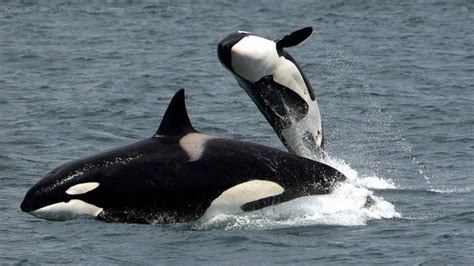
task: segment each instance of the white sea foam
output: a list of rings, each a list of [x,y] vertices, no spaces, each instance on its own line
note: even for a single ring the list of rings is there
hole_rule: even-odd
[[[314,225],[339,225],[348,226],[365,225],[367,221],[375,219],[392,218],[396,218],[401,217],[392,204],[377,196],[367,189],[355,186],[349,183],[343,183],[332,193],[327,195],[309,196],[300,198],[275,206],[265,208],[261,210],[247,213],[220,213],[205,220],[200,220],[195,226],[196,229],[208,229],[213,228],[233,230],[244,229],[256,230],[261,229],[270,229]],[[366,205],[368,195],[374,200],[374,204],[368,208]]]
[[[369,176],[360,176],[359,173],[343,160],[338,159],[330,157],[331,156],[326,156],[323,162],[333,167],[338,170],[342,173],[347,177],[349,183],[353,184],[358,187],[363,187],[371,189],[393,189],[397,188],[391,179],[387,180],[373,175]]]
[[[327,195],[309,196],[300,198],[274,206],[268,207],[261,210],[245,213],[246,212],[232,213],[235,209],[228,212],[224,211],[213,216],[202,219],[193,225],[194,229],[255,230],[261,230],[314,225],[335,225],[350,226],[365,225],[369,220],[380,219],[400,218],[401,214],[395,210],[395,206],[381,197],[376,195],[370,189],[391,189],[396,188],[392,181],[375,176],[359,177],[359,173],[343,161],[327,157],[325,162],[345,174],[348,179],[337,187],[333,192]],[[368,197],[373,200],[373,204],[367,204]]]
[[[305,149],[296,149],[301,156],[320,161],[337,169],[347,177],[346,181],[338,185],[332,193],[326,195],[310,196],[300,198],[274,206],[267,207],[261,210],[246,213],[237,209],[220,210],[212,215],[203,217],[192,226],[198,229],[218,228],[223,229],[269,229],[313,225],[339,225],[348,226],[365,225],[368,220],[398,218],[402,215],[396,211],[394,205],[375,194],[371,189],[395,189],[396,187],[392,180],[388,180],[374,175],[362,176],[345,161],[325,155],[323,160],[320,155]],[[311,125],[300,125],[304,133]],[[301,141],[297,145],[303,146],[305,142]]]

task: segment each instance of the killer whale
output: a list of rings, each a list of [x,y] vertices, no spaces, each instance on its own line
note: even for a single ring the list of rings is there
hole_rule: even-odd
[[[189,119],[185,104],[184,89],[178,91],[172,99],[155,134],[150,138],[104,152],[67,162],[48,173],[28,190],[20,206],[21,210],[40,218],[51,220],[64,220],[82,217],[91,217],[108,222],[141,223],[163,223],[192,221],[221,209],[231,208],[237,211],[252,211],[271,206],[303,196],[329,193],[342,181],[346,179],[344,175],[328,165],[273,148],[247,142],[216,137],[202,133],[194,129]]]
[[[323,131],[319,108],[312,87],[301,68],[293,58],[285,49],[299,44],[311,35],[312,27],[306,27],[286,35],[273,41],[242,31],[229,34],[220,41],[217,48],[217,54],[222,65],[232,73],[238,82],[239,86],[243,88],[254,102],[275,131],[282,142],[289,151],[304,157],[322,158],[324,154],[323,149]]]

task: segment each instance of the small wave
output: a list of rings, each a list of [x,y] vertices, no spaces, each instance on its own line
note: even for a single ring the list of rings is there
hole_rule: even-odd
[[[445,187],[440,187],[442,188],[432,188],[428,191],[432,192],[446,194],[455,194],[470,193],[474,190],[473,189],[469,187],[465,188],[446,187]]]
[[[461,188],[457,187],[448,187],[443,186],[439,187],[431,187],[427,189],[425,188],[412,187],[408,187],[398,188],[396,192],[413,195],[412,194],[420,195],[424,194],[425,195],[432,195],[434,196],[438,194],[461,194],[470,193],[474,191],[472,187],[465,187]]]
[[[432,213],[420,215],[403,217],[403,219],[408,220],[421,220],[427,222],[465,222],[470,224],[474,223],[474,211],[470,210],[472,211],[459,212],[437,213]]]

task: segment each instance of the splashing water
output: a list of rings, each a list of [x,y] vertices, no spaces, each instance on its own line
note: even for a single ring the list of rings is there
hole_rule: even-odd
[[[370,189],[395,189],[396,187],[392,180],[388,179],[388,180],[375,176],[359,176],[358,172],[352,168],[349,164],[342,160],[331,157],[327,155],[323,160],[324,163],[331,166],[336,169],[342,173],[347,177],[347,181],[352,184],[358,187],[362,187]]]
[[[309,196],[298,198],[288,202],[247,213],[240,210],[230,209],[208,216],[203,217],[191,227],[195,229],[223,229],[227,230],[240,229],[261,230],[299,226],[318,225],[341,225],[346,226],[365,225],[367,221],[374,219],[391,218],[398,218],[402,216],[395,210],[394,205],[373,193],[370,189],[395,189],[396,187],[392,181],[375,176],[362,176],[348,164],[342,160],[331,157],[327,154],[323,154],[308,148],[303,139],[298,138],[295,142],[297,154],[307,158],[322,162],[338,170],[347,177],[346,181],[338,185],[332,193],[325,195]],[[293,129],[296,136],[303,136],[307,130],[312,128],[311,124],[304,123]]]
[[[402,216],[395,210],[394,205],[373,193],[370,189],[392,189],[396,188],[392,181],[388,181],[376,176],[359,177],[358,172],[343,161],[327,156],[324,162],[342,172],[348,180],[338,185],[332,193],[326,195],[308,196],[300,198],[274,206],[268,207],[261,210],[246,213],[242,212],[236,213],[230,210],[228,214],[224,212],[200,220],[192,225],[192,229],[201,230],[213,229],[234,230],[263,230],[301,226],[320,225],[337,225],[348,226],[365,225],[368,220],[398,218]],[[368,197],[373,200],[373,204],[366,206]]]

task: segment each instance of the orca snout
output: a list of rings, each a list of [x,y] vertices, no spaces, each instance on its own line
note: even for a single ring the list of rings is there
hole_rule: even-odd
[[[27,192],[20,206],[20,208],[23,212],[30,213],[45,206],[50,202],[54,202],[57,200],[50,197],[52,196],[44,194],[41,189],[37,188],[34,186]]]
[[[218,58],[223,65],[228,69],[233,72],[232,63],[231,65],[232,57],[232,47],[236,44],[243,38],[249,35],[245,32],[235,32],[237,33],[232,33],[228,35],[220,41],[217,48],[217,52]]]
[[[33,207],[33,200],[31,200],[31,197],[27,194],[24,198],[22,202],[21,203],[20,208],[23,212],[27,212],[27,213],[32,211],[36,208]]]

